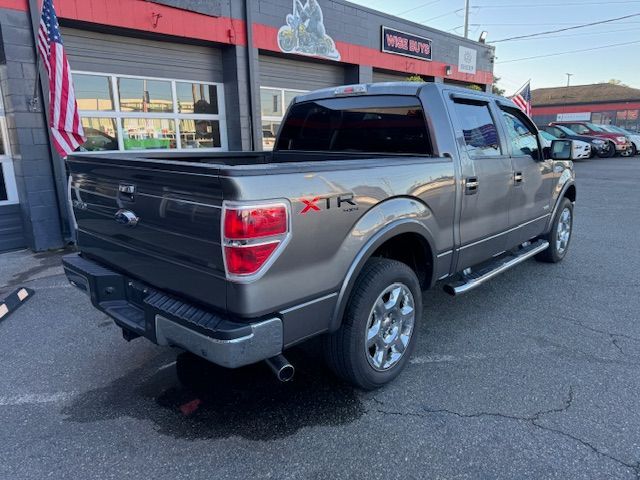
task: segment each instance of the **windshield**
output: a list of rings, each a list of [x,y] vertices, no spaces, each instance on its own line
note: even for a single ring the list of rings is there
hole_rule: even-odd
[[[292,105],[281,131],[276,150],[353,152],[430,155],[432,151],[423,110],[418,97],[385,95],[377,96],[347,97],[309,101]]]
[[[547,140],[552,141],[557,139],[558,138],[548,132],[543,130],[544,131],[540,131],[540,134]]]
[[[555,125],[554,127],[565,133],[565,135],[571,136],[575,135],[576,132],[575,132],[568,128],[564,126],[560,125]]]
[[[604,130],[601,126],[591,123],[587,123],[586,125],[593,131],[600,132],[605,132],[606,134],[606,130]]]

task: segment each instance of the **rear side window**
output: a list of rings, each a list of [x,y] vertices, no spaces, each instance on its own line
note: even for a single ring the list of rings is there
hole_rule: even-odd
[[[499,139],[496,125],[490,112],[488,104],[481,102],[455,100],[454,104],[459,121],[461,125],[467,152],[470,157],[480,157],[501,155],[501,149],[499,143]]]
[[[290,110],[283,125],[276,150],[356,152],[428,155],[432,153],[423,110],[419,101],[416,97],[386,96],[364,96],[311,101],[294,105]]]

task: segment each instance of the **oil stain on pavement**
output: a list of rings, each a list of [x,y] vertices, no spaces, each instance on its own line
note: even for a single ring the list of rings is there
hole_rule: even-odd
[[[105,387],[89,391],[76,397],[60,412],[71,422],[91,423],[128,416],[142,420],[150,420],[158,426],[159,433],[177,438],[194,440],[224,438],[235,436],[261,441],[283,438],[293,435],[302,428],[321,425],[341,425],[351,423],[366,413],[357,392],[351,387],[339,381],[327,370],[322,361],[307,350],[294,349],[290,356],[292,363],[298,367],[293,382],[279,383],[264,363],[233,370],[224,369],[187,354],[178,355],[176,366],[158,369],[159,365],[170,363],[175,355],[161,354],[141,368],[134,370]]]

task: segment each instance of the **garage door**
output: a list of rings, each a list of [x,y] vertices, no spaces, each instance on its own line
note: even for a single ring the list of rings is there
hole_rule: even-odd
[[[259,59],[260,67],[260,84],[263,149],[268,150],[273,148],[277,132],[282,121],[285,112],[292,99],[304,92],[341,85],[345,83],[345,72],[342,66],[334,64],[309,61],[299,56],[287,58],[264,55],[260,55]]]
[[[402,73],[395,73],[378,70],[374,69],[373,74],[373,83],[386,82],[392,82],[405,81],[410,74]]]
[[[221,51],[217,48],[158,41],[67,28],[63,31],[83,125],[88,141],[81,148],[88,152],[116,150],[227,150],[227,139]]]

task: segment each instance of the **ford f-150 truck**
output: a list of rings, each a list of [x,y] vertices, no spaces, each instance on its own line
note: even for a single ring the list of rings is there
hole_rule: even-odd
[[[69,197],[76,220],[78,252],[63,259],[69,282],[88,294],[94,306],[114,319],[127,341],[142,336],[159,345],[179,347],[219,365],[234,368],[266,360],[281,380],[291,379],[294,371],[283,355],[287,348],[321,335],[329,366],[343,379],[365,389],[377,388],[395,378],[406,364],[414,348],[423,310],[422,291],[439,283],[452,295],[462,294],[532,256],[547,262],[561,262],[569,249],[576,196],[570,140],[557,140],[544,149],[536,126],[509,99],[446,85],[403,82],[346,86],[318,91],[298,97],[290,106],[272,152],[75,154],[68,158]]]

